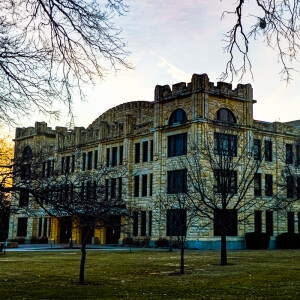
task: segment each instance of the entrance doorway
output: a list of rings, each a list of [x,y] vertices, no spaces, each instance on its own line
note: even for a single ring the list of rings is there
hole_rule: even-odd
[[[112,216],[107,223],[106,230],[106,244],[118,244],[118,242],[120,238],[121,217],[119,216]]]
[[[69,239],[71,238],[72,226],[72,222],[71,217],[62,217],[60,220],[60,243],[64,244],[69,243]]]

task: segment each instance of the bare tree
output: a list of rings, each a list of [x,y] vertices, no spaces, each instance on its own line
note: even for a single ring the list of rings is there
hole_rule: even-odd
[[[81,154],[75,155],[71,166],[71,161],[62,160],[60,164],[53,160],[48,164],[49,158],[49,154],[44,151],[29,152],[25,146],[22,154],[15,156],[13,170],[14,181],[12,186],[5,189],[13,192],[15,198],[20,199],[19,202],[15,201],[13,209],[14,213],[24,213],[30,216],[38,216],[40,213],[40,208],[50,216],[68,218],[70,222],[70,232],[72,232],[72,223],[76,223],[82,232],[81,251],[81,258],[79,280],[79,284],[84,284],[84,278],[86,255],[86,246],[91,235],[97,227],[113,227],[121,231],[121,216],[125,217],[129,216],[124,199],[125,192],[120,186],[117,194],[115,187],[110,189],[112,190],[109,196],[107,183],[109,179],[123,176],[120,172],[116,173],[114,169],[99,164],[97,169],[85,172],[75,172],[74,167],[77,161],[82,161]],[[26,193],[26,201],[23,200],[24,193]]]
[[[247,139],[247,134],[238,128],[230,128],[223,124],[221,125],[215,124],[217,130],[214,134],[206,133],[204,136],[203,147],[198,145],[196,141],[190,145],[190,149],[191,157],[181,158],[181,166],[187,170],[187,177],[190,187],[185,194],[193,204],[192,211],[196,210],[198,214],[210,221],[214,226],[214,234],[221,237],[221,265],[227,265],[226,235],[237,235],[237,222],[246,222],[250,215],[253,215],[253,208],[258,205],[263,208],[265,204],[260,197],[255,197],[250,191],[253,187],[253,182],[261,164],[261,159],[254,159],[252,141]]]
[[[60,101],[68,105],[71,112],[72,100],[72,95],[76,93],[84,97],[82,88],[84,84],[91,84],[102,78],[111,68],[115,71],[121,66],[130,67],[125,59],[127,54],[124,43],[120,36],[120,30],[113,25],[112,17],[115,13],[120,14],[125,13],[128,8],[121,0],[109,0],[97,1],[75,0],[5,0],[0,2],[0,74],[1,78],[0,89],[0,121],[10,123],[16,123],[16,116],[28,113],[35,109],[43,113],[57,115],[58,111],[52,110],[55,102]]]
[[[229,53],[229,59],[226,65],[225,71],[221,76],[223,80],[230,76],[232,81],[234,76],[239,76],[241,80],[248,69],[253,77],[251,60],[249,53],[251,42],[261,36],[265,44],[276,52],[278,59],[282,66],[281,77],[288,82],[292,79],[292,74],[298,71],[292,66],[298,59],[300,44],[300,32],[299,28],[300,22],[300,5],[299,1],[289,1],[281,0],[277,1],[271,0],[264,0],[248,1],[240,0],[235,3],[233,11],[224,11],[222,18],[228,16],[233,18],[234,25],[225,35],[225,51]],[[252,17],[252,25],[249,26],[249,17]],[[255,15],[248,15],[253,10]]]
[[[173,238],[175,238],[175,242],[177,242],[180,250],[180,274],[184,274],[185,270],[184,257],[186,247],[187,249],[187,244],[186,240],[189,229],[197,227],[200,231],[199,225],[202,229],[206,226],[200,223],[199,222],[199,211],[194,209],[194,205],[190,197],[187,196],[187,183],[184,176],[183,181],[182,178],[178,178],[178,184],[176,188],[178,192],[169,190],[168,192],[173,192],[168,194],[158,196],[156,205],[157,205],[160,212],[163,216],[166,216],[166,233],[170,238],[169,251],[172,251],[173,245]],[[183,187],[183,194],[182,192],[181,187]]]

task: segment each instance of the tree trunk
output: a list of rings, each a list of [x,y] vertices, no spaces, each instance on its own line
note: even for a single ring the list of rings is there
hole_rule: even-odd
[[[172,236],[170,236],[169,245],[168,250],[169,252],[173,252],[173,247]]]
[[[184,243],[182,247],[181,245],[181,263],[180,270],[180,274],[184,274]]]
[[[82,243],[81,250],[82,255],[81,256],[80,271],[79,280],[79,284],[82,285],[84,284],[84,276],[85,268],[86,254],[86,250],[87,238],[89,234],[90,230],[88,230],[85,237],[84,238]]]
[[[222,235],[221,238],[221,261],[220,265],[227,265],[227,257],[226,240],[226,235]]]

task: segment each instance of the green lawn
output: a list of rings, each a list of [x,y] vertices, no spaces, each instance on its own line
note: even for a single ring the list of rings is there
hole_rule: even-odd
[[[144,299],[153,298],[174,299],[178,298],[209,299],[300,299],[300,250],[248,251],[228,251],[228,266],[219,266],[220,253],[216,251],[187,251],[186,256],[186,275],[179,275],[179,252],[168,253],[165,249],[161,251],[136,251],[132,253],[126,252],[88,251],[86,267],[86,285],[80,287],[77,283],[79,270],[80,256],[80,251],[36,252],[7,252],[5,256],[0,254],[0,299],[31,298],[61,298],[66,299],[105,298],[109,299],[118,298]]]

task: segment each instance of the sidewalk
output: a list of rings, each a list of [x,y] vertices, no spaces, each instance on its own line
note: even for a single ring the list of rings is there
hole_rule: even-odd
[[[37,251],[80,251],[81,249],[81,245],[74,245],[74,248],[70,249],[71,248],[67,248],[68,244],[22,244],[17,248],[10,248],[6,249],[6,252],[12,252],[17,251],[15,252]],[[86,248],[88,252],[90,250],[112,251],[130,251],[130,247],[126,247],[115,245],[110,245],[88,244]],[[132,247],[131,249],[132,251],[141,250],[161,250],[163,249],[151,248],[138,248]]]

